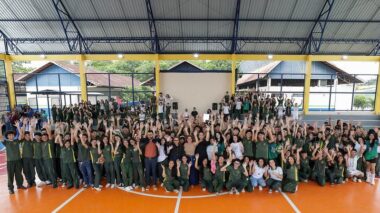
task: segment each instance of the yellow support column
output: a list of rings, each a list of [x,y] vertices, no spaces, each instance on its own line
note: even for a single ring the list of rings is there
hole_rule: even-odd
[[[79,58],[79,68],[80,76],[81,94],[81,98],[82,100],[87,102],[87,85],[86,74],[85,59],[84,55],[80,55]]]
[[[378,73],[377,80],[376,94],[375,101],[375,114],[380,115],[380,61],[379,63]]]
[[[14,81],[12,67],[12,62],[9,56],[10,55],[6,55],[4,63],[5,63],[6,81],[7,79],[8,88],[9,104],[11,109],[13,109],[15,107],[16,103],[16,98],[14,86]]]
[[[311,78],[312,66],[312,62],[310,56],[307,56],[306,63],[306,67],[304,83],[304,92],[303,103],[303,107],[304,115],[307,115],[309,112],[309,105],[310,87]]]
[[[234,53],[231,58],[231,94],[235,94],[236,80],[236,56]]]
[[[155,63],[155,72],[156,88],[156,95],[157,99],[156,100],[158,105],[158,96],[160,92],[160,64],[159,55],[157,54],[155,54],[155,59],[154,57]]]

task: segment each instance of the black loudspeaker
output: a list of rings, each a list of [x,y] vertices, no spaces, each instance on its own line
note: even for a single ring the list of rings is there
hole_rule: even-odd
[[[217,110],[218,108],[218,104],[217,103],[213,103],[212,106],[212,110]]]
[[[178,110],[178,102],[173,102],[172,104],[173,110]]]

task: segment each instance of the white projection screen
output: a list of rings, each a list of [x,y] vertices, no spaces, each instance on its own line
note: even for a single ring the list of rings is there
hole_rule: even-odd
[[[201,114],[212,108],[212,103],[219,103],[222,99],[227,91],[231,94],[230,90],[231,72],[208,72],[160,72],[160,81],[161,92],[165,95],[170,94],[173,99],[173,102],[178,102],[178,113],[183,113],[186,107],[190,113],[195,106],[199,114]]]

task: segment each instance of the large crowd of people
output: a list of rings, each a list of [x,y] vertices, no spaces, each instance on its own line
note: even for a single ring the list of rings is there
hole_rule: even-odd
[[[53,106],[50,119],[27,106],[11,111],[0,123],[0,141],[6,146],[8,185],[9,193],[14,195],[14,179],[18,189],[50,185],[54,188],[60,186],[70,188],[92,188],[99,191],[109,188],[122,187],[126,190],[156,190],[161,186],[167,191],[174,192],[191,190],[191,186],[200,185],[203,191],[218,193],[225,191],[237,194],[267,188],[268,192],[297,192],[299,182],[314,181],[321,186],[327,184],[343,184],[348,181],[359,182],[365,181],[373,185],[376,176],[380,175],[380,151],[378,133],[378,128],[365,129],[359,124],[341,120],[307,124],[298,117],[298,105],[290,98],[279,96],[268,96],[258,93],[249,93],[238,96],[225,94],[216,110],[208,109],[206,118],[194,108],[192,112],[185,111],[181,113],[172,110],[172,99],[169,95],[152,97],[150,106],[131,107],[123,106],[112,100],[103,100],[93,104],[86,102],[63,107]]]

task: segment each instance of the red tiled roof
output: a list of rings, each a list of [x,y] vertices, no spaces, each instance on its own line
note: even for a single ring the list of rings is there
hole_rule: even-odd
[[[127,86],[132,86],[132,78],[121,74],[110,74],[110,82],[108,78],[108,73],[101,72],[90,68],[86,68],[87,75],[86,76],[86,80],[95,86],[100,87],[108,87],[109,83],[110,83],[110,87],[117,88],[123,88]],[[35,73],[39,73],[51,66],[54,65],[58,66],[67,71],[74,74],[79,74],[79,66],[65,62],[59,62],[53,61],[55,62],[49,62],[33,71],[18,78],[16,81],[25,81],[31,77]],[[141,82],[135,78],[134,83],[135,86],[140,86]]]

